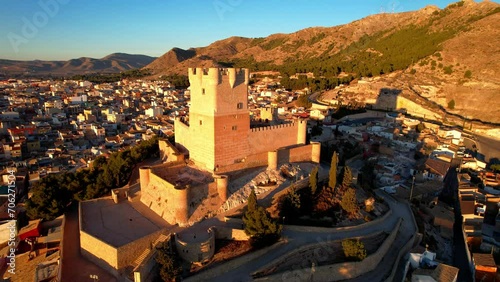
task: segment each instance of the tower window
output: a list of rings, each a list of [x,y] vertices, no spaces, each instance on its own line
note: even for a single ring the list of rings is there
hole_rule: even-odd
[[[243,102],[242,104],[241,102],[237,104],[237,109],[243,109]]]
[[[235,124],[233,127],[232,125],[232,130],[235,130],[233,131],[237,130],[237,126]]]
[[[202,88],[202,95],[205,95],[205,88]]]
[[[202,120],[199,120],[199,125],[202,125],[203,124]]]

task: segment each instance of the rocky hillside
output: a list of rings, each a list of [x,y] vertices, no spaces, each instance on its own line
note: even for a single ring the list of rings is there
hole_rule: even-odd
[[[56,75],[67,75],[93,73],[116,73],[132,69],[141,68],[155,60],[156,58],[143,55],[135,55],[120,53],[115,53],[99,59],[84,57],[76,59],[72,59],[67,61],[42,61],[38,60],[30,61],[0,60],[0,72],[7,74],[22,74],[45,75],[49,74]]]
[[[298,73],[313,72],[317,78],[313,89],[334,87],[339,82],[338,78],[348,75],[353,79],[357,77],[376,77],[381,76],[388,86],[406,85],[420,91],[422,96],[448,109],[448,103],[454,99],[455,106],[450,112],[459,112],[472,118],[479,118],[486,121],[500,122],[500,73],[500,4],[490,1],[476,2],[469,0],[455,3],[443,9],[433,6],[429,6],[417,11],[392,14],[388,13],[373,15],[342,26],[309,28],[289,34],[274,34],[264,38],[251,38],[233,37],[218,41],[206,47],[185,50],[174,48],[146,67],[151,69],[157,75],[176,73],[185,75],[188,67],[232,66],[249,68],[255,71],[266,70],[277,70],[286,76]],[[318,80],[328,80],[320,88]],[[491,110],[485,111],[485,104],[492,106]],[[388,76],[388,74],[397,71],[398,75]]]

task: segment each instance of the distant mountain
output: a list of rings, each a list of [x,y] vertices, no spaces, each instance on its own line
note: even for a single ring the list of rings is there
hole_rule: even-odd
[[[427,90],[423,95],[446,108],[449,101],[454,100],[456,104],[454,111],[473,117],[496,122],[500,122],[498,111],[485,110],[484,105],[488,104],[493,109],[500,109],[500,5],[496,2],[485,0],[481,2],[467,0],[451,4],[443,9],[431,5],[417,11],[398,13],[384,13],[369,16],[344,25],[329,27],[312,27],[288,34],[273,34],[264,38],[254,38],[232,37],[215,42],[205,47],[193,48],[186,50],[175,48],[145,67],[152,70],[154,76],[174,73],[186,75],[188,67],[232,66],[239,67],[247,67],[254,71],[269,70],[277,70],[286,75],[298,73],[313,72],[315,76],[333,80],[347,74],[355,78],[377,76],[392,77],[393,87],[409,83]]]
[[[66,61],[43,61],[39,60],[27,61],[5,60],[0,59],[0,72],[7,74],[18,74],[41,75],[46,75],[50,74],[55,75],[70,75],[92,73],[117,73],[132,69],[142,68],[155,60],[157,58],[144,55],[136,55],[121,53],[114,53],[99,59],[83,57]]]

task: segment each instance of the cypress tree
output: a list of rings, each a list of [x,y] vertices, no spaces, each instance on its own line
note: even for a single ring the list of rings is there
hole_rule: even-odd
[[[337,153],[334,151],[331,162],[331,167],[329,173],[329,187],[334,188],[335,188],[337,181],[337,166],[338,162]]]
[[[349,187],[342,197],[340,204],[343,210],[345,211],[351,216],[358,212],[358,207],[359,209],[357,202],[356,193],[355,189]]]
[[[309,185],[311,192],[312,195],[316,194],[318,179],[318,166],[316,166],[312,169],[309,180]]]
[[[343,190],[345,190],[349,188],[351,186],[352,182],[352,172],[350,168],[351,167],[345,166],[343,170],[342,186]]]
[[[272,219],[265,209],[265,208],[257,205],[256,197],[255,193],[252,189],[248,199],[248,208],[242,219],[244,223],[245,227],[245,233],[251,237],[251,242],[254,247],[261,247],[273,244],[275,242],[280,238],[282,227],[276,220]]]

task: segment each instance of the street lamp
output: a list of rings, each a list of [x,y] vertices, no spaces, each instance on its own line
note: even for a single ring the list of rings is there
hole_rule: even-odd
[[[411,204],[412,197],[414,186],[415,179],[415,175],[413,175],[412,180],[412,184],[410,194],[409,200]]]

